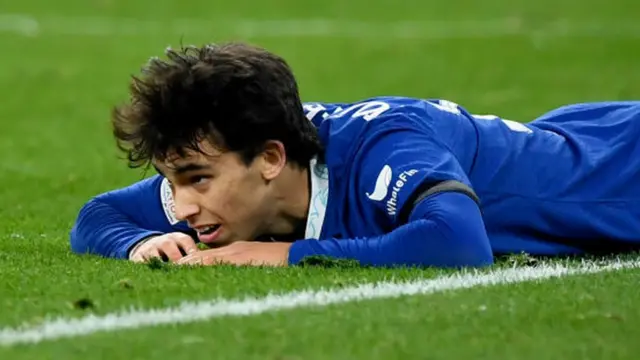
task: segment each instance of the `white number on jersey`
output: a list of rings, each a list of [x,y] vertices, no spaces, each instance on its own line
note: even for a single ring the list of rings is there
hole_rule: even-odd
[[[510,129],[517,132],[532,133],[532,130],[525,125],[521,123],[511,120],[501,118],[495,115],[480,115],[472,114],[472,116],[477,119],[493,121],[497,120],[501,121]],[[447,100],[440,100],[437,102],[430,102],[428,103],[441,110],[458,115],[462,114],[458,104]]]
[[[320,112],[326,110],[326,108],[320,104],[316,104],[306,103],[307,104],[303,104],[303,110],[305,111],[307,119],[311,120]],[[328,116],[325,112],[324,117]]]
[[[436,103],[437,102],[430,102],[428,103],[439,109],[443,111],[459,115],[461,114],[458,104],[455,103],[447,100],[440,100]]]
[[[493,115],[475,115],[474,113],[473,117],[477,119],[488,120],[492,121],[498,120],[502,121],[507,127],[513,131],[520,132],[528,133],[532,133],[532,130],[525,125],[521,123],[507,119],[503,119],[497,116]]]
[[[330,116],[335,118],[342,117],[353,111],[357,109],[351,117],[356,118],[362,117],[365,121],[370,121],[374,119],[386,111],[390,109],[390,105],[388,103],[380,101],[370,101],[353,105],[343,110],[336,111],[336,112]]]
[[[334,110],[332,114],[324,113],[323,116],[325,119],[329,117],[335,118],[342,117],[352,112],[351,118],[362,118],[366,121],[371,121],[386,111],[390,109],[390,105],[388,103],[380,101],[369,101],[367,102],[357,103],[345,109],[339,107]],[[320,104],[307,103],[302,105],[306,115],[307,119],[311,120],[321,112],[326,110],[326,108]]]

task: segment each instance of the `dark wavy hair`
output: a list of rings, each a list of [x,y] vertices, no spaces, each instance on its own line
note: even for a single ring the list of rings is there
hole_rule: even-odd
[[[135,168],[150,164],[153,159],[164,160],[169,152],[175,151],[182,157],[187,149],[203,152],[198,145],[201,140],[209,140],[220,150],[238,152],[247,165],[263,150],[266,140],[276,140],[283,143],[289,162],[305,168],[311,158],[322,151],[316,128],[305,117],[295,77],[284,59],[263,49],[243,43],[228,43],[220,45],[211,44],[200,47],[190,46],[175,50],[170,49],[166,51],[167,60],[152,58],[142,70],[140,76],[134,76],[130,86],[131,99],[128,103],[114,108],[112,114],[112,129],[119,149],[125,152],[130,167]]]

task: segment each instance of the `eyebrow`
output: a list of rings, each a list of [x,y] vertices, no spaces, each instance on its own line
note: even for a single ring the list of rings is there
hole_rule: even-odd
[[[199,164],[193,163],[185,163],[187,164],[180,165],[172,168],[177,176],[188,172],[195,171],[204,170],[208,168],[207,166]],[[153,165],[157,172],[162,175],[164,176],[163,172],[155,165]]]

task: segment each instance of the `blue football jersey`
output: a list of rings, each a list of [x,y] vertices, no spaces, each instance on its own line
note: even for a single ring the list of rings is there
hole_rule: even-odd
[[[477,115],[450,101],[394,97],[377,97],[354,103],[304,103],[305,113],[318,129],[325,152],[310,163],[312,190],[305,239],[323,239],[316,243],[302,239],[295,254],[316,253],[338,254],[344,250],[333,241],[339,239],[363,258],[377,257],[376,263],[384,263],[379,245],[393,243],[396,255],[405,244],[385,235],[401,228],[414,236],[408,251],[415,251],[424,236],[417,227],[403,227],[413,209],[433,203],[444,194],[425,195],[444,182],[459,183],[478,204],[482,212],[482,220],[473,202],[460,202],[446,211],[466,216],[467,220],[454,226],[457,230],[470,223],[473,234],[453,231],[448,235],[468,238],[480,256],[465,257],[468,245],[452,242],[445,235],[417,257],[429,253],[430,259],[414,261],[405,256],[409,263],[446,263],[451,264],[486,263],[483,252],[488,241],[492,254],[519,253],[558,255],[588,252],[613,252],[637,248],[640,243],[640,127],[640,102],[609,102],[578,104],[561,107],[530,121],[521,123],[491,115]],[[70,235],[71,248],[77,253],[94,253],[109,257],[127,258],[130,250],[136,243],[151,236],[176,231],[194,234],[175,214],[172,193],[165,178],[157,175],[131,185],[96,196],[82,207]],[[462,247],[453,261],[445,255],[456,252],[451,247]],[[439,216],[437,207],[428,209],[430,216]]]
[[[561,254],[614,250],[640,242],[640,133],[640,102],[610,102],[578,104],[558,108],[531,121],[522,123],[491,115],[477,115],[450,101],[392,97],[378,97],[351,104],[305,103],[305,110],[309,118],[317,127],[326,150],[324,159],[329,173],[329,194],[320,238],[348,238],[374,236],[386,233],[403,224],[417,194],[442,181],[454,180],[469,187],[478,196],[486,228],[494,253],[528,252],[534,254]]]

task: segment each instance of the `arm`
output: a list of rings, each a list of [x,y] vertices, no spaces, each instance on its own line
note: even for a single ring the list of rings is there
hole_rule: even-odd
[[[322,255],[334,258],[357,259],[362,265],[383,266],[427,266],[444,267],[481,266],[493,264],[493,256],[482,218],[476,202],[465,194],[454,192],[443,192],[429,197],[421,201],[411,213],[408,222],[387,234],[372,238],[350,239],[332,239],[322,240],[308,239],[294,242],[289,251],[289,264],[298,264],[305,256]]]
[[[355,165],[351,172],[356,182],[355,191],[351,191],[348,201],[355,203],[365,221],[376,222],[372,226],[382,229],[388,229],[385,234],[368,238],[305,240],[294,243],[289,251],[289,264],[295,264],[308,255],[325,255],[329,257],[355,259],[364,264],[379,266],[431,266],[446,267],[479,266],[491,264],[493,259],[490,243],[484,225],[477,198],[466,173],[449,146],[457,143],[459,119],[450,118],[460,115],[443,112],[435,115],[410,112],[390,112],[371,121],[359,153],[353,161]],[[471,144],[467,150],[472,154],[477,150]]]
[[[177,222],[172,213],[168,197],[162,195],[167,189],[162,177],[154,176],[124,188],[112,191],[96,196],[86,203],[81,209],[70,233],[70,241],[71,249],[76,253],[87,253],[100,255],[106,257],[125,259],[129,257],[129,252],[135,245],[152,236],[178,231],[187,232],[188,228],[185,224]]]

